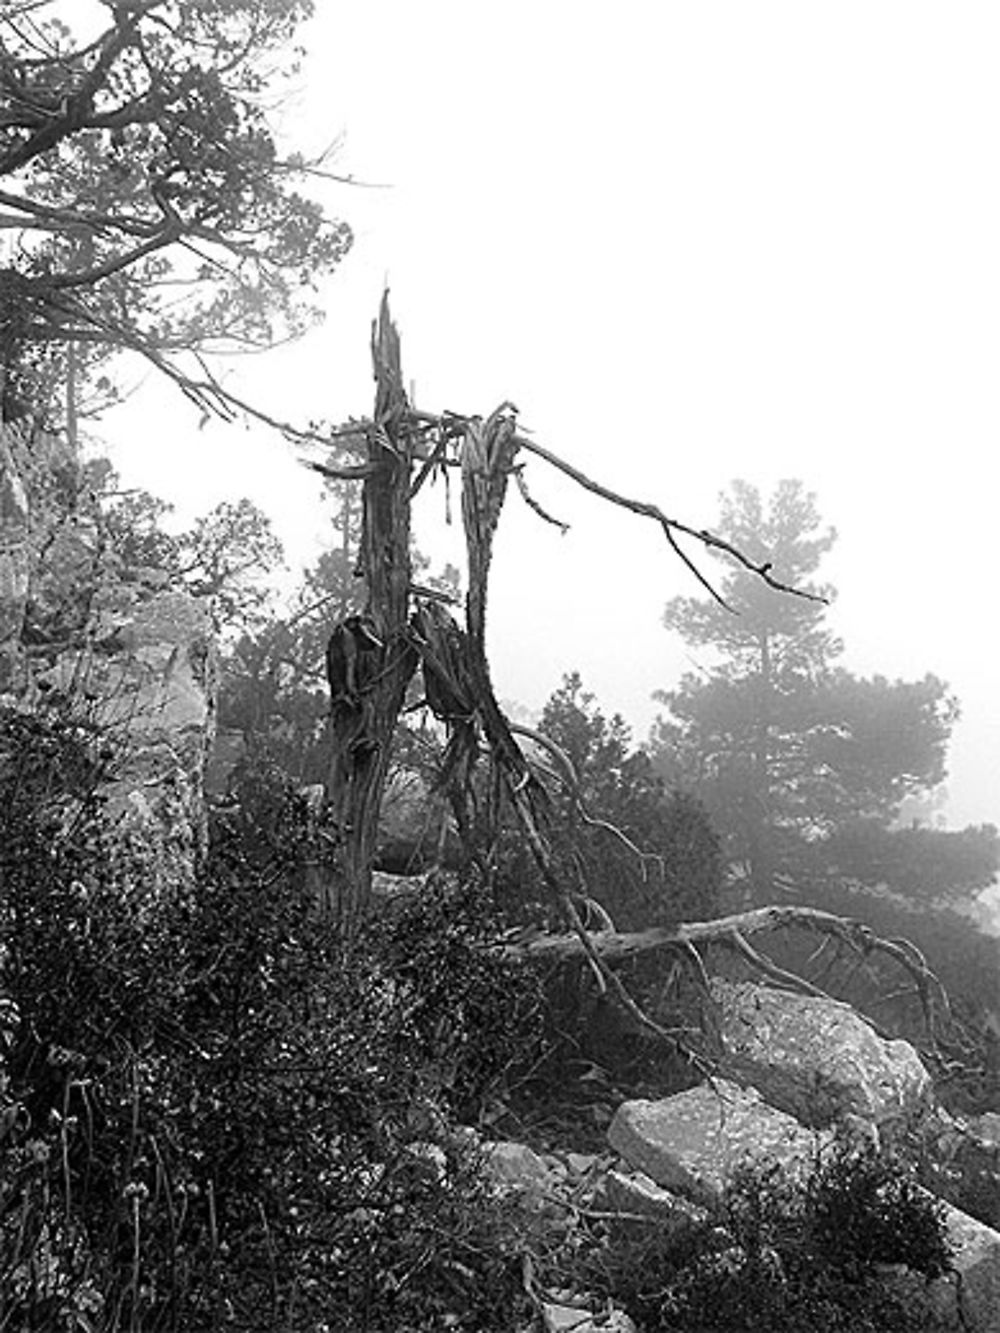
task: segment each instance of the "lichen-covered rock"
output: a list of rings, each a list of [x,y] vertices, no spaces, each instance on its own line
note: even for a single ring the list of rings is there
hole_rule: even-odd
[[[792,1117],[764,1102],[756,1091],[719,1079],[658,1101],[637,1100],[624,1102],[618,1109],[607,1132],[609,1145],[633,1167],[643,1172],[657,1184],[702,1205],[716,1202],[740,1165],[766,1160],[777,1161],[790,1170],[808,1171],[829,1136],[803,1127]]]
[[[781,991],[751,983],[731,984],[715,978],[711,986],[721,1012],[721,1032],[727,1072],[757,1088],[768,1102],[811,1126],[826,1126],[850,1113],[879,1124],[915,1116],[929,1105],[932,1081],[913,1047],[905,1041],[881,1039],[851,1006],[834,1000]]]
[[[203,779],[214,726],[216,661],[211,621],[206,605],[186,593],[161,592],[142,604],[129,626],[126,647],[109,661],[109,679],[118,687],[104,694],[101,702],[110,726],[124,729],[124,763],[108,796],[108,815],[118,818],[123,832],[151,836],[161,859],[161,870],[169,879],[190,878],[204,850],[206,836]]]
[[[963,1327],[970,1333],[1000,1333],[1000,1234],[955,1208],[946,1205],[945,1218],[949,1241],[953,1247],[954,1278],[938,1280],[942,1283],[950,1281],[954,1288],[956,1303],[963,1318]]]
[[[90,619],[92,601],[98,586],[104,546],[96,514],[74,512],[53,517],[53,524],[42,546],[36,551],[21,634],[32,651],[43,651],[50,646],[56,650],[78,641]]]
[[[13,679],[20,650],[20,639],[28,594],[30,561],[28,544],[29,512],[27,492],[7,436],[7,428],[3,426],[0,430],[0,692],[8,689]]]
[[[27,655],[54,654],[82,634],[89,618],[91,600],[98,585],[104,550],[97,504],[83,486],[82,471],[76,452],[66,441],[23,423],[0,425],[0,689],[22,691],[28,682],[23,667]]]
[[[986,1144],[1000,1150],[1000,1113],[994,1112],[987,1112],[975,1117],[971,1120],[970,1128],[979,1139]]]

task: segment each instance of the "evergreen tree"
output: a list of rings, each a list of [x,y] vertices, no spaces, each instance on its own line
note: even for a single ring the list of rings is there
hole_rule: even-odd
[[[843,646],[825,623],[834,590],[816,578],[822,558],[836,540],[834,530],[823,526],[813,496],[797,481],[782,481],[766,504],[757,489],[741,481],[724,498],[717,532],[756,559],[772,561],[775,575],[812,596],[790,597],[776,593],[741,567],[726,572],[720,590],[730,610],[716,602],[681,596],[668,603],[663,622],[693,647],[708,651],[705,674],[686,673],[676,689],[657,696],[670,710],[654,729],[653,750],[660,773],[687,786],[704,800],[723,839],[726,857],[739,878],[748,882],[757,901],[770,901],[783,887],[798,891],[804,879],[827,871],[835,844],[842,848],[847,830],[869,825],[888,834],[905,800],[933,790],[943,780],[948,739],[958,714],[957,702],[942,681],[930,673],[917,681],[858,678],[836,663]],[[958,861],[944,853],[941,867],[950,867],[963,888],[971,879],[960,864],[970,844],[963,843]],[[949,892],[949,871],[942,868],[941,894]]]
[[[540,732],[555,742],[574,766],[583,810],[571,791],[560,792],[561,855],[587,889],[606,907],[619,929],[634,929],[714,916],[723,875],[718,842],[700,802],[686,792],[668,789],[644,751],[633,748],[630,730],[618,714],[608,720],[575,672],[565,676],[561,687],[547,701],[539,725]],[[639,859],[607,826],[617,828],[644,857]]]

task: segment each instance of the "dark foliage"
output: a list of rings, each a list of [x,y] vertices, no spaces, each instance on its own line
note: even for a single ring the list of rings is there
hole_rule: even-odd
[[[316,853],[307,810],[266,773],[248,776],[240,802],[215,828],[211,858],[196,892],[144,900],[132,867],[102,830],[95,778],[101,762],[101,740],[58,715],[4,717],[0,852],[4,892],[2,998],[4,1049],[0,1097],[0,1320],[6,1327],[121,1329],[432,1329],[456,1309],[482,1330],[512,1327],[520,1286],[511,1221],[490,1199],[438,1110],[451,1096],[470,1102],[511,1060],[502,1002],[512,979],[488,958],[463,966],[462,917],[454,918],[446,948],[454,967],[428,972],[433,949],[411,913],[404,936],[369,932],[347,953],[317,913],[303,868]],[[426,916],[423,929],[450,932],[443,908]],[[428,1079],[428,1069],[448,1067],[451,1078]]]
[[[643,752],[632,748],[630,731],[620,717],[606,718],[583,687],[579,674],[571,673],[546,704],[538,729],[566,754],[578,779],[583,809],[570,788],[553,783],[554,825],[553,853],[566,881],[604,906],[619,929],[630,930],[716,916],[723,875],[719,843],[698,800],[679,790],[668,791]],[[516,843],[508,846],[504,877],[526,897],[542,902],[544,895],[523,847]],[[629,848],[615,828],[633,845]]]
[[[906,802],[925,799],[945,778],[947,745],[960,708],[944,682],[931,673],[912,681],[857,677],[836,663],[844,647],[826,625],[826,602],[780,595],[742,568],[731,566],[719,585],[730,610],[705,598],[676,597],[667,604],[663,623],[699,652],[699,672],[687,672],[676,689],[657,695],[668,711],[653,728],[652,751],[657,771],[701,797],[722,840],[725,861],[760,906],[800,883],[805,875],[847,873],[872,886],[882,882],[916,898],[963,897],[988,884],[997,869],[997,836],[992,829],[892,831]],[[797,587],[832,602],[835,592],[814,578],[837,534],[823,527],[814,497],[797,481],[782,481],[768,499],[749,483],[737,481],[723,498],[717,531],[753,557],[773,561],[776,573]]]
[[[230,405],[198,357],[210,352],[264,347],[305,330],[317,315],[303,296],[341,261],[351,245],[351,232],[301,192],[324,164],[296,153],[280,156],[270,113],[298,59],[290,44],[313,6],[306,0],[160,0],[102,5],[84,19],[76,7],[36,0],[26,6],[5,4],[0,11],[0,166],[8,225],[17,229],[0,274],[0,359],[6,372],[2,396],[5,416],[39,412],[67,381],[73,386],[73,412],[109,405],[117,396],[102,368],[115,349],[136,351],[185,387],[204,409],[228,412]],[[185,350],[198,354],[187,362],[188,377],[178,357]]]

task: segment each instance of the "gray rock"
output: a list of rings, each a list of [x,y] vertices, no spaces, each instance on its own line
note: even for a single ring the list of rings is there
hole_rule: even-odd
[[[632,1166],[643,1172],[659,1185],[702,1205],[715,1203],[739,1166],[756,1161],[770,1160],[806,1173],[829,1136],[803,1127],[794,1118],[766,1104],[756,1091],[720,1079],[659,1101],[635,1100],[621,1104],[608,1129],[608,1144]]]
[[[124,591],[115,604],[113,625],[109,604],[104,605],[104,650],[95,654],[77,650],[61,653],[52,667],[36,679],[66,692],[83,689],[91,701],[94,720],[105,729],[120,754],[103,789],[105,812],[121,854],[145,871],[132,877],[152,899],[167,888],[191,883],[206,844],[204,774],[215,722],[216,652],[209,614],[203,603],[186,593],[164,592],[139,600]]]
[[[554,1192],[558,1184],[557,1178],[542,1158],[526,1145],[513,1141],[483,1141],[480,1146],[484,1168],[494,1184],[502,1190],[541,1197]]]
[[[933,1285],[940,1290],[945,1283],[953,1287],[956,1304],[964,1320],[963,1327],[970,1333],[1000,1333],[1000,1234],[955,1208],[946,1205],[945,1219],[949,1238],[954,1248],[955,1279],[946,1278]]]
[[[587,1309],[575,1306],[546,1302],[542,1308],[543,1327],[546,1333],[635,1333],[635,1324],[623,1311],[616,1309],[596,1315]]]
[[[669,1232],[678,1231],[706,1220],[707,1214],[705,1210],[659,1185],[643,1172],[627,1172],[611,1170],[600,1178],[593,1195],[593,1205],[596,1209],[654,1219]]]
[[[739,1080],[755,1086],[769,1103],[793,1115],[803,1123],[823,1127],[850,1113],[879,1124],[916,1115],[929,1105],[932,1081],[913,1047],[905,1041],[881,1039],[852,1007],[842,1002],[787,992],[751,983],[731,984],[715,978],[711,989],[721,1008],[721,1035],[726,1054],[725,1069]]]
[[[20,640],[29,588],[30,554],[28,542],[29,530],[29,513],[27,492],[14,455],[8,427],[3,425],[0,429],[0,690],[6,690],[12,682],[20,650]]]
[[[975,1118],[970,1122],[970,1127],[977,1137],[988,1145],[1000,1149],[1000,1113],[994,1112],[987,1112]]]

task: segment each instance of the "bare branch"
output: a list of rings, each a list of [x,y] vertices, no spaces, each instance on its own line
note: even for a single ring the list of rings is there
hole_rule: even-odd
[[[299,459],[301,465],[322,475],[333,480],[363,480],[373,474],[374,468],[371,463],[335,466],[320,463],[307,459]]]
[[[678,520],[669,518],[654,504],[623,496],[591,478],[542,446],[518,433],[515,440],[520,447],[541,458],[575,481],[585,489],[616,505],[643,516],[651,518],[660,525],[671,547],[719,603],[726,605],[724,601],[705,579],[678,545],[674,533],[680,533],[692,537],[707,547],[725,553],[751,572],[757,575],[773,589],[811,601],[826,601],[822,597],[781,582],[773,577],[769,560],[757,564],[730,543],[704,530],[696,530]]]
[[[917,950],[903,942],[880,937],[862,922],[809,907],[772,905],[708,921],[684,923],[672,928],[655,928],[627,934],[593,934],[586,949],[575,935],[539,936],[525,943],[506,945],[506,953],[522,957],[569,957],[584,952],[589,957],[594,952],[608,968],[659,950],[670,951],[696,946],[720,945],[736,952],[761,973],[784,986],[805,993],[824,997],[826,993],[796,974],[785,971],[748,943],[747,937],[796,927],[841,942],[857,954],[860,963],[878,952],[889,957],[912,978],[923,1010],[929,1037],[936,1042],[939,1032],[938,1010],[942,1018],[951,1021],[950,1005],[943,987]],[[880,1030],[870,1017],[864,1016],[876,1031]]]
[[[512,469],[519,491],[526,504],[541,518],[546,522],[557,527],[565,534],[569,529],[570,525],[549,515],[530,493],[525,479],[523,465],[515,465]]]

